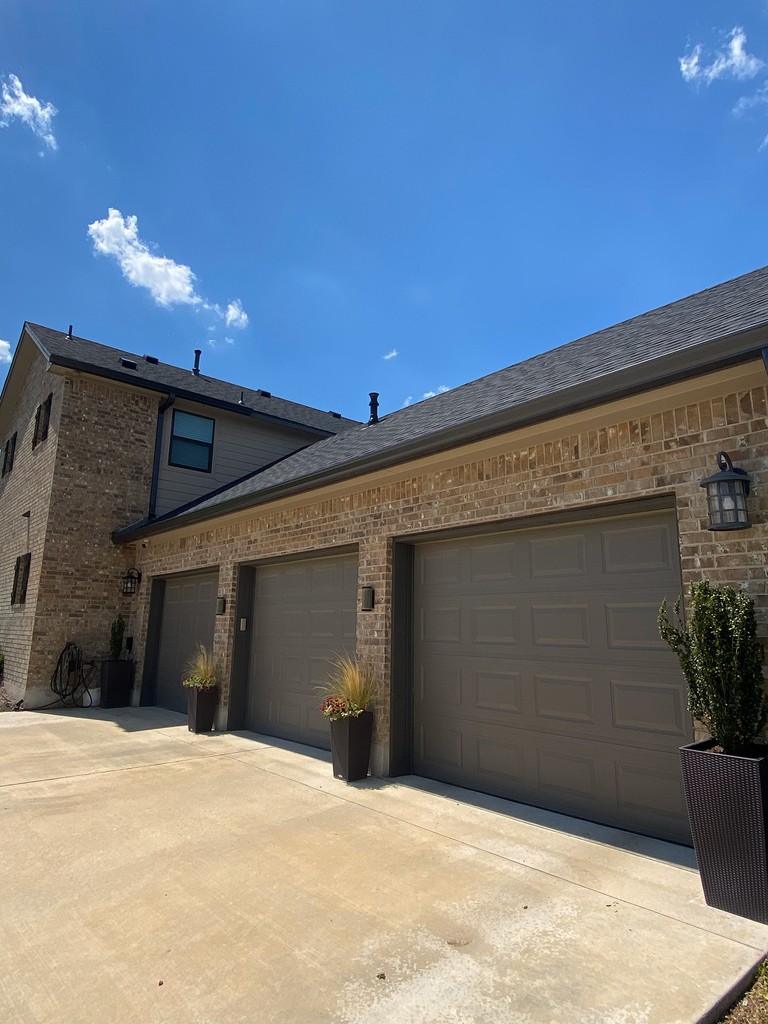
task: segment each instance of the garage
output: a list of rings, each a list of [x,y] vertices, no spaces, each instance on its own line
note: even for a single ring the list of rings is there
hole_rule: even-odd
[[[329,726],[318,710],[322,699],[316,688],[327,680],[330,665],[338,654],[346,652],[354,655],[356,634],[357,554],[345,554],[279,563],[256,568],[253,619],[254,623],[245,711],[245,729],[328,749],[330,745]]]
[[[154,705],[187,714],[187,694],[181,683],[188,663],[200,643],[212,649],[218,582],[218,570],[204,574],[166,579],[162,583],[162,605],[154,693]]]
[[[681,590],[675,512],[667,509],[417,544],[414,555],[414,629],[413,767],[417,774],[673,841],[691,842],[678,766],[678,746],[693,739],[684,684],[677,661],[657,635],[657,612],[662,599],[674,602]]]

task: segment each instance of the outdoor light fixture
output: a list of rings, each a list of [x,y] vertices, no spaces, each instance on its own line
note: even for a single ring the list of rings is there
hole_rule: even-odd
[[[713,530],[730,530],[750,528],[752,524],[749,519],[746,500],[750,489],[749,476],[745,470],[734,467],[730,458],[725,452],[720,452],[716,458],[721,471],[702,480],[700,486],[706,488],[709,520],[708,529]]]
[[[226,598],[223,596],[218,596],[216,603],[216,615],[224,615],[226,608]]]
[[[373,586],[363,586],[361,592],[361,610],[366,611],[373,611],[375,594]]]
[[[136,593],[141,580],[141,573],[135,569],[129,569],[126,574],[122,579],[122,591],[123,595],[130,596]]]

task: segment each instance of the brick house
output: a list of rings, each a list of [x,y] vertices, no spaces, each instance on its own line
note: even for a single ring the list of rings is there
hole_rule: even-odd
[[[244,475],[354,424],[337,416],[208,377],[199,369],[199,350],[192,371],[165,365],[150,354],[141,356],[29,323],[23,329],[0,399],[0,553],[0,640],[5,656],[4,684],[10,697],[32,708],[52,701],[49,681],[65,642],[75,642],[90,660],[107,655],[111,623],[120,611],[127,617],[130,606],[122,595],[121,580],[131,565],[132,551],[114,546],[111,533],[141,518],[150,521]]]
[[[115,555],[142,572],[140,591],[126,603],[136,644],[135,702],[179,708],[181,658],[196,640],[212,644],[223,680],[217,723],[323,747],[329,742],[313,687],[325,677],[331,653],[348,649],[378,666],[385,684],[376,712],[372,771],[382,777],[410,772],[656,836],[689,841],[676,749],[694,735],[678,665],[657,635],[656,614],[662,598],[674,601],[684,584],[703,577],[744,587],[757,598],[762,634],[767,635],[765,482],[768,471],[768,269],[762,269],[512,366],[440,396],[329,436],[180,508],[139,516],[114,531]],[[750,530],[710,532],[701,480],[715,472],[721,449],[751,476]]]

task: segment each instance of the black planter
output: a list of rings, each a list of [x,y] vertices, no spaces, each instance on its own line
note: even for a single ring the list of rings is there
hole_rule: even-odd
[[[330,722],[331,736],[331,746],[334,777],[349,782],[367,778],[370,756],[373,720],[373,712],[364,710],[359,716],[339,719]]]
[[[106,660],[101,662],[101,706],[105,708],[129,707],[130,702],[134,662],[127,660]]]
[[[706,902],[711,906],[768,925],[768,756],[746,757],[710,752],[714,739],[680,747],[682,775],[694,845]]]
[[[195,733],[204,733],[212,731],[218,699],[218,687],[207,689],[199,689],[190,686],[187,690],[188,704],[188,730]]]

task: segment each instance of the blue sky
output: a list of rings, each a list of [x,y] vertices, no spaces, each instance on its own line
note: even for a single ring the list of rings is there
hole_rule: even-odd
[[[0,24],[0,384],[25,318],[141,354],[189,367],[199,346],[204,372],[357,418],[366,416],[368,390],[378,390],[383,413],[768,263],[768,0],[733,2],[438,0],[92,0],[2,0]]]

